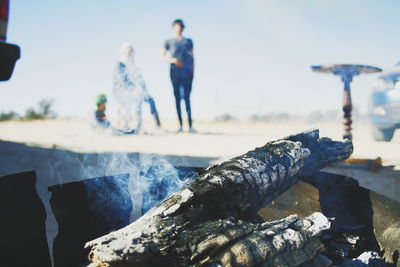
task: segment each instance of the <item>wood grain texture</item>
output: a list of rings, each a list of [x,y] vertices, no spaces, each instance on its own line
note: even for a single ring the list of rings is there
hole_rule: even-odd
[[[276,264],[271,266],[289,266],[274,256],[287,252],[286,258],[301,263],[314,256],[310,251],[318,251],[319,244],[315,238],[329,223],[323,215],[318,213],[313,217],[302,221],[294,215],[277,222],[262,223],[257,213],[259,209],[284,192],[300,179],[311,174],[332,162],[348,158],[352,152],[352,142],[336,142],[326,138],[319,138],[318,129],[271,142],[246,154],[207,168],[190,183],[155,207],[129,226],[87,243],[85,247],[92,248],[89,257],[92,266],[162,266],[211,266],[219,262],[224,266],[252,266],[266,262],[272,263],[277,260]],[[269,236],[281,235],[289,239],[288,228],[290,233],[299,237],[296,245],[288,245],[283,241],[285,249],[278,253],[278,247],[271,245]],[[267,234],[269,224],[278,225],[275,232]],[[309,234],[309,229],[313,225],[320,225],[320,230]]]

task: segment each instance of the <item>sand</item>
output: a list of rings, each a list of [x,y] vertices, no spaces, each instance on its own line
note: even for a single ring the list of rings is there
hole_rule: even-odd
[[[101,175],[118,171],[124,172],[124,165],[110,171],[109,165],[92,158],[98,152],[109,161],[113,156],[109,153],[114,153],[127,158],[133,162],[137,160],[138,155],[159,155],[174,165],[187,166],[206,166],[244,153],[269,141],[298,132],[314,128],[320,129],[320,134],[337,140],[341,140],[342,130],[341,122],[327,122],[312,124],[301,122],[256,122],[242,121],[220,122],[196,122],[195,126],[199,133],[193,134],[186,132],[176,134],[177,125],[175,121],[163,121],[163,129],[156,129],[152,121],[145,121],[143,133],[139,135],[113,136],[93,130],[89,122],[85,120],[75,119],[57,119],[53,120],[42,120],[26,122],[14,121],[0,123],[0,140],[7,141],[2,143],[0,175],[25,170],[33,169],[40,173],[38,184],[45,186],[87,178],[91,175]],[[370,126],[366,123],[355,123],[353,126],[354,144],[355,149],[352,157],[373,159],[379,156],[383,159],[384,168],[375,172],[370,172],[362,168],[351,168],[337,169],[333,171],[357,178],[363,186],[399,200],[400,160],[400,131],[396,132],[392,142],[375,142],[370,133]],[[146,158],[147,164],[158,163],[156,158]],[[86,172],[89,165],[98,171]]]
[[[151,121],[143,123],[145,127],[141,135],[112,136],[92,130],[89,122],[77,119],[57,119],[55,120],[42,120],[26,122],[14,121],[0,123],[0,140],[21,144],[31,148],[44,148],[41,155],[48,157],[48,161],[53,161],[51,155],[60,150],[65,150],[72,153],[86,154],[97,153],[124,152],[131,154],[151,154],[164,155],[173,165],[196,166],[205,166],[246,152],[269,141],[298,132],[319,127],[321,136],[326,136],[337,140],[341,140],[342,126],[337,122],[310,124],[302,122],[284,122],[280,123],[252,122],[196,122],[195,126],[199,133],[175,133],[177,126],[175,121],[164,122],[162,130],[156,129]],[[385,166],[393,166],[397,170],[400,165],[400,131],[396,132],[392,142],[375,142],[370,133],[370,126],[365,123],[355,123],[353,129],[355,150],[352,156],[358,158],[368,158],[372,159],[380,156],[383,160]],[[30,154],[23,154],[18,151],[11,151],[18,156],[21,164],[14,170],[40,167],[28,162],[32,159]],[[1,175],[5,173],[4,165],[0,170]],[[58,164],[68,163],[61,160]]]
[[[338,122],[314,124],[309,124],[301,122],[274,123],[254,122],[196,122],[197,134],[183,133],[174,133],[177,126],[175,122],[164,122],[164,130],[158,130],[152,127],[152,122],[145,122],[144,134],[132,136],[111,136],[93,131],[87,121],[75,119],[58,119],[54,120],[23,122],[16,121],[0,123],[0,140],[23,143],[33,146],[49,148],[61,148],[76,152],[88,153],[95,152],[127,152],[150,153],[180,156],[209,157],[221,159],[231,157],[245,152],[270,140],[276,139],[294,133],[313,128],[319,128],[322,136],[326,136],[335,139],[341,139],[342,127]],[[396,133],[391,142],[375,142],[372,138],[368,123],[353,124],[354,143],[355,149],[353,156],[372,158],[381,156],[386,163],[400,165],[400,131]]]

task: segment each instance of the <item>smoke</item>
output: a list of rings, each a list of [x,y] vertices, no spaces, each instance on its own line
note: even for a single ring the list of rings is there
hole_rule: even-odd
[[[80,154],[67,151],[59,151],[53,155],[54,162],[49,163],[49,173],[52,178],[54,184],[61,184],[99,177],[114,176],[116,185],[112,187],[115,192],[111,191],[111,188],[102,184],[101,179],[89,179],[94,181],[87,185],[89,185],[95,193],[99,199],[107,199],[111,196],[120,197],[126,197],[131,199],[133,205],[131,217],[131,221],[135,220],[152,207],[156,205],[173,193],[180,189],[196,172],[189,168],[175,167],[162,156],[158,155],[148,154],[118,152],[110,153],[102,153]],[[125,174],[129,176],[127,184],[117,177]],[[128,192],[129,196],[120,196],[121,192]],[[122,188],[126,189],[127,185],[129,190],[121,190]]]
[[[156,205],[173,193],[180,189],[185,183],[194,173],[188,170],[181,172],[161,156],[157,155],[121,153],[109,153],[105,154],[85,155],[80,166],[82,178],[87,178],[113,176],[115,185],[104,184],[102,179],[96,179],[95,182],[90,183],[89,194],[96,194],[99,201],[112,198],[112,202],[116,205],[120,205],[119,201],[113,198],[124,199],[131,199],[132,203],[132,211],[130,217],[130,223],[138,218],[152,207]],[[127,174],[129,179],[121,179],[121,174]],[[130,196],[121,195],[128,193]]]
[[[94,227],[100,230],[105,223],[112,227],[117,226],[122,221],[126,224],[134,221],[147,211],[178,190],[194,177],[196,173],[194,169],[186,167],[175,167],[162,156],[136,153],[95,153],[83,154],[62,150],[55,150],[51,157],[52,161],[48,162],[47,175],[49,177],[47,185],[42,185],[40,193],[48,214],[46,224],[47,237],[51,255],[53,259],[53,241],[58,232],[58,225],[49,204],[50,194],[47,190],[48,186],[59,184],[63,185],[72,182],[80,182],[84,184],[91,211],[101,217],[102,223],[95,223]]]
[[[191,172],[180,174],[178,169],[170,164],[170,163],[160,156],[153,156],[145,155],[140,157],[140,169],[138,177],[138,182],[139,188],[142,193],[142,213],[144,213],[162,201],[170,195],[179,189],[187,182],[189,177],[194,176]]]

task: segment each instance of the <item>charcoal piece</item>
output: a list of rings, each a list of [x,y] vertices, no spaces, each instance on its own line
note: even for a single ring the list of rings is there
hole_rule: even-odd
[[[34,171],[29,171],[0,177],[0,211],[1,215],[0,224],[0,266],[13,267],[38,266],[45,267],[50,267],[51,263],[45,228],[46,216],[46,212],[43,204],[41,200],[37,195],[35,186],[36,180],[36,175]]]
[[[88,251],[84,249],[84,244],[88,241],[103,235],[111,231],[116,230],[129,224],[130,215],[132,210],[132,204],[128,188],[128,184],[129,174],[95,178],[48,187],[52,195],[50,201],[51,207],[58,223],[59,233],[54,239],[53,252],[55,267],[70,267],[81,266],[87,262],[87,255]]]
[[[335,264],[339,263],[346,257],[353,258],[357,257],[363,252],[367,250],[380,251],[380,247],[374,232],[372,203],[367,189],[360,187],[356,180],[348,177],[343,177],[333,174],[319,172],[306,179],[319,189],[321,210],[326,217],[334,218],[331,229],[333,238],[326,244],[333,249],[327,250],[334,254]]]

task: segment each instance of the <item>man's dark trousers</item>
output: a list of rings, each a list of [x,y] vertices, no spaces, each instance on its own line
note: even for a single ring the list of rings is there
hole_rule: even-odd
[[[182,96],[181,89],[182,87],[183,91],[183,100],[184,98],[187,113],[189,126],[191,129],[192,125],[192,118],[191,114],[190,97],[192,86],[193,76],[189,76],[177,75],[173,73],[171,73],[171,79],[174,91],[175,100],[176,104],[176,108],[180,125],[181,127],[182,125],[181,103]]]

